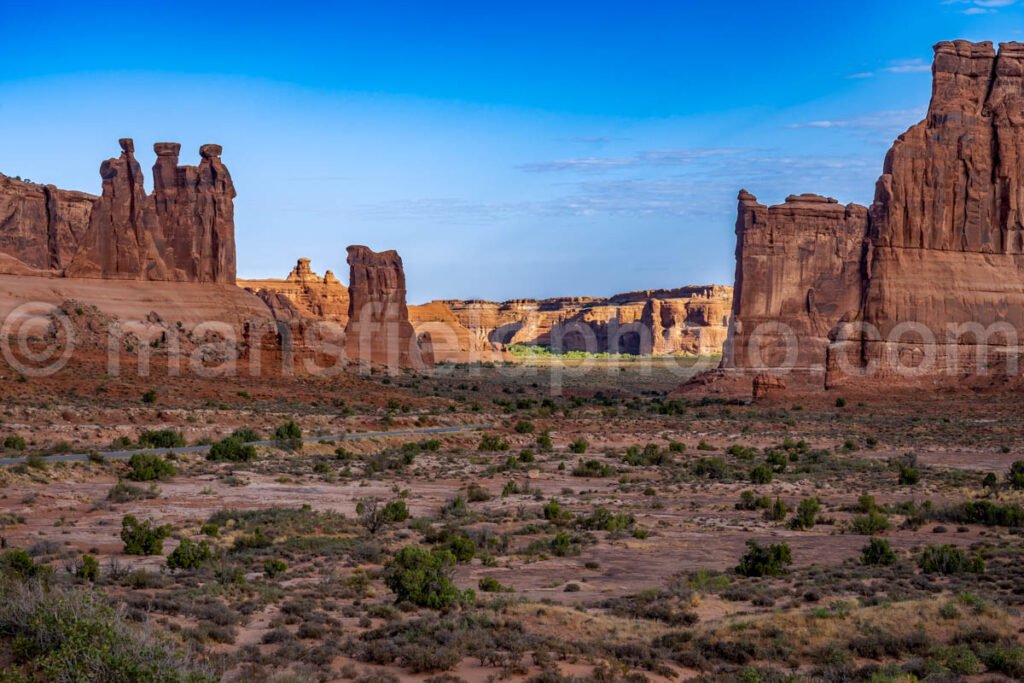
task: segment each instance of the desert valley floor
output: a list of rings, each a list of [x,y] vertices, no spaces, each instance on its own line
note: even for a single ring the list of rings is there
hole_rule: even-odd
[[[111,377],[88,365],[41,380],[3,373],[3,457],[26,459],[0,470],[0,528],[7,564],[63,595],[112,600],[119,608],[110,619],[161,646],[183,671],[241,681],[420,680],[914,680],[1014,680],[1022,677],[1024,483],[1009,474],[1024,445],[1020,394],[909,393],[791,392],[765,401],[681,388],[681,376],[656,363],[601,361],[583,371],[561,363],[553,393],[551,364],[445,365],[429,376],[415,374],[285,378]],[[22,681],[25,644],[2,639],[0,663]],[[222,448],[123,459],[102,454],[219,443]],[[157,534],[157,547],[129,548],[128,517]],[[359,438],[360,433],[399,431],[401,436]],[[409,546],[426,549],[424,557],[403,556]],[[7,587],[6,600],[31,600]],[[79,461],[59,462],[65,454],[88,454]],[[247,451],[241,441],[267,442]]]

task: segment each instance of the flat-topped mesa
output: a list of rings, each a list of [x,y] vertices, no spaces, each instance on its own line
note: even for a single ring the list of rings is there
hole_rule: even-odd
[[[155,143],[154,192],[146,195],[142,170],[134,155],[134,141],[123,137],[120,156],[101,163],[102,193],[99,197],[0,178],[0,273],[134,280],[234,283],[236,267],[233,216],[234,188],[228,171],[220,159],[220,145],[204,145],[200,151],[202,159],[198,167],[178,165],[179,143]]]
[[[349,290],[349,314],[345,332],[347,356],[351,359],[366,364],[382,364],[392,368],[419,368],[434,365],[428,343],[422,351],[415,331],[410,321],[406,298],[406,281],[401,257],[393,250],[377,253],[365,246],[355,245],[347,248],[350,269]]]
[[[823,369],[829,331],[844,316],[855,315],[860,305],[861,260],[868,228],[867,209],[857,204],[841,205],[835,199],[809,194],[788,196],[783,204],[769,207],[759,203],[751,193],[741,189],[738,198],[736,273],[732,304],[733,313],[729,337],[723,352],[723,368],[743,368],[785,363],[804,369]],[[790,344],[794,334],[801,339],[801,344]]]

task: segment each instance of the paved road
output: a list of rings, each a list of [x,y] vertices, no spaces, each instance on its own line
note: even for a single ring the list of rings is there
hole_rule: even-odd
[[[350,433],[335,435],[308,437],[299,440],[303,442],[343,441],[351,441],[382,437],[434,435],[473,431],[486,428],[486,425],[462,425],[460,426],[437,427],[374,432]],[[208,452],[210,445],[200,445],[169,448],[144,448],[99,453],[106,459],[126,459],[137,453],[166,454],[172,453],[180,454]],[[89,454],[69,454],[53,455],[45,457],[46,463],[65,462],[80,462],[88,460]],[[0,466],[23,464],[26,459],[22,457],[0,459]],[[277,444],[277,440],[264,440],[260,441],[246,442],[253,445],[270,446]]]

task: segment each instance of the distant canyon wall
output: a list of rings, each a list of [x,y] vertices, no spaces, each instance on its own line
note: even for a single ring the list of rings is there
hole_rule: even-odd
[[[393,301],[393,321],[403,320],[403,310],[419,338],[429,334],[432,355],[438,360],[497,357],[510,347],[516,345],[641,355],[719,355],[727,334],[732,302],[732,288],[723,286],[696,286],[665,290],[646,290],[602,298],[569,297],[538,300],[526,299],[495,302],[476,300],[441,300],[408,307]],[[350,291],[328,272],[322,277],[311,271],[309,259],[302,258],[285,279],[241,280],[237,283],[261,297],[281,320],[320,320],[348,326]],[[395,288],[396,283],[381,282],[377,288],[383,291]],[[353,300],[350,307],[361,308],[360,301]],[[404,294],[404,273],[401,290]]]
[[[23,181],[0,174],[0,274],[63,277],[234,284],[236,271],[233,201],[236,195],[230,174],[222,162],[220,145],[203,145],[200,150],[201,160],[199,166],[178,166],[178,143],[157,143],[153,193],[145,193],[141,168],[135,158],[132,139],[121,139],[121,155],[101,164],[102,195],[96,196]]]
[[[960,375],[1014,361],[1024,319],[1024,43],[1003,43],[997,52],[989,42],[954,41],[935,45],[932,96],[926,118],[901,135],[887,154],[871,207],[843,206],[822,197],[803,195],[789,198],[784,205],[764,207],[745,191],[740,193],[737,225],[736,295],[733,306],[733,323],[721,366],[727,369],[752,370],[784,365],[820,373],[829,386],[863,375]]]

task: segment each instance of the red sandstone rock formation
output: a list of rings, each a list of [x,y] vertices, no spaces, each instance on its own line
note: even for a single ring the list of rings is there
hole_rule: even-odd
[[[0,273],[133,280],[235,283],[235,252],[233,214],[234,187],[227,169],[220,160],[221,148],[217,145],[204,145],[200,150],[202,161],[198,167],[177,165],[179,145],[175,143],[157,143],[153,195],[145,194],[142,171],[134,156],[134,143],[129,139],[121,139],[121,157],[103,162],[100,171],[104,186],[100,197],[17,181],[0,175]]]
[[[61,271],[67,266],[76,246],[86,231],[95,197],[84,193],[60,190],[51,185],[40,185],[11,178],[0,174],[0,273],[44,275]]]
[[[239,280],[237,284],[261,297],[271,309],[278,320],[289,321],[305,318],[332,321],[344,326],[348,320],[349,297],[348,288],[342,284],[329,269],[322,277],[313,272],[308,258],[300,258],[294,268],[285,279]]]
[[[868,223],[867,208],[854,204],[843,206],[833,199],[808,194],[787,197],[785,204],[769,207],[759,204],[751,193],[740,190],[737,224],[736,273],[733,307],[733,324],[723,357],[723,368],[788,367],[822,369],[830,332],[841,319],[856,315],[861,303],[862,262]]]
[[[763,323],[784,323],[799,347],[791,366],[827,371],[826,384],[832,384],[851,374],[891,375],[908,368],[932,377],[973,371],[994,356],[1004,363],[1024,325],[1024,78],[1024,44],[1002,43],[998,56],[991,44],[960,41],[936,44],[931,103],[926,118],[899,137],[888,154],[870,211],[854,205],[841,207],[818,198],[791,198],[781,207],[765,208],[741,191],[733,327],[723,360],[723,368],[757,369],[756,349],[770,367],[784,358],[787,346],[780,336],[765,335],[758,341],[755,329]],[[972,324],[983,331],[967,331]]]
[[[1024,44],[1003,43],[997,56],[991,44],[956,41],[936,44],[932,96],[926,119],[899,137],[888,154],[871,210],[872,256],[863,319],[877,328],[885,344],[863,338],[861,352],[866,363],[916,363],[930,352],[928,341],[912,331],[900,335],[898,325],[916,323],[939,344],[934,349],[957,365],[975,362],[976,336],[950,332],[950,325],[977,323],[984,327],[1008,323],[1018,333],[1024,329],[1024,214]],[[998,347],[1009,341],[1004,333],[987,340]]]
[[[345,333],[346,348],[349,358],[359,362],[381,364],[391,367],[428,367],[433,364],[429,339],[423,338],[424,347],[421,351],[416,332],[410,322],[406,299],[406,285],[402,260],[396,251],[375,252],[364,246],[348,246],[348,260],[350,268],[349,291],[349,313]]]

